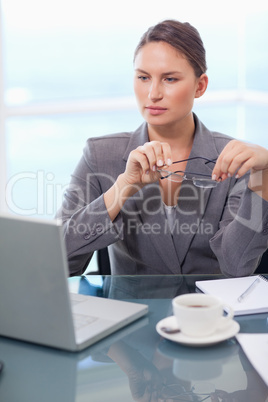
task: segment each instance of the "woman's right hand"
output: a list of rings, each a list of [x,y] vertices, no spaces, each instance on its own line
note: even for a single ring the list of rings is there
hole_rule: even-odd
[[[134,150],[130,153],[128,159],[125,172],[123,174],[125,180],[128,184],[133,185],[143,186],[146,184],[155,182],[159,179],[160,175],[157,169],[161,168],[165,165],[169,166],[172,164],[171,149],[169,144],[167,143],[156,141],[146,142],[143,146],[140,146]]]
[[[138,191],[147,184],[156,182],[160,177],[160,173],[156,170],[166,165],[172,165],[171,152],[169,144],[156,141],[151,142],[148,142],[132,151],[129,155],[126,167],[125,172],[119,175],[116,181],[112,187],[104,193],[104,201],[111,221],[114,221],[127,199],[134,195]]]

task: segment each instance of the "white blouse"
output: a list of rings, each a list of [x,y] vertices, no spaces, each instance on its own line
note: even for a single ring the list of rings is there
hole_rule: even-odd
[[[174,224],[176,217],[176,209],[177,205],[175,205],[169,206],[164,203],[163,204],[164,208],[168,224],[170,230],[172,235],[172,232],[174,228]]]

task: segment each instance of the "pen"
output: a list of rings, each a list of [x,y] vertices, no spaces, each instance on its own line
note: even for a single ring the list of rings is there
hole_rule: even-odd
[[[239,301],[237,302],[242,302],[248,295],[256,286],[259,283],[260,279],[261,278],[256,278],[252,284],[239,296],[237,300]]]

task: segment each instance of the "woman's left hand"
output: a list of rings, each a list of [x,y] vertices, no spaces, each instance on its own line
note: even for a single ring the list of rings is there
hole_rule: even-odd
[[[216,180],[220,180],[222,181],[231,176],[236,175],[237,178],[241,177],[245,174],[250,170],[254,173],[254,172],[263,170],[268,169],[268,150],[263,147],[256,145],[237,140],[233,140],[228,143],[220,154],[218,158],[212,173],[212,178]]]

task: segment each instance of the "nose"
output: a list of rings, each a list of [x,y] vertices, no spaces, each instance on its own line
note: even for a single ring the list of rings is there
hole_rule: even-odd
[[[161,89],[161,85],[159,83],[155,82],[151,82],[150,88],[149,89],[148,98],[152,101],[156,101],[162,99],[163,97]]]

